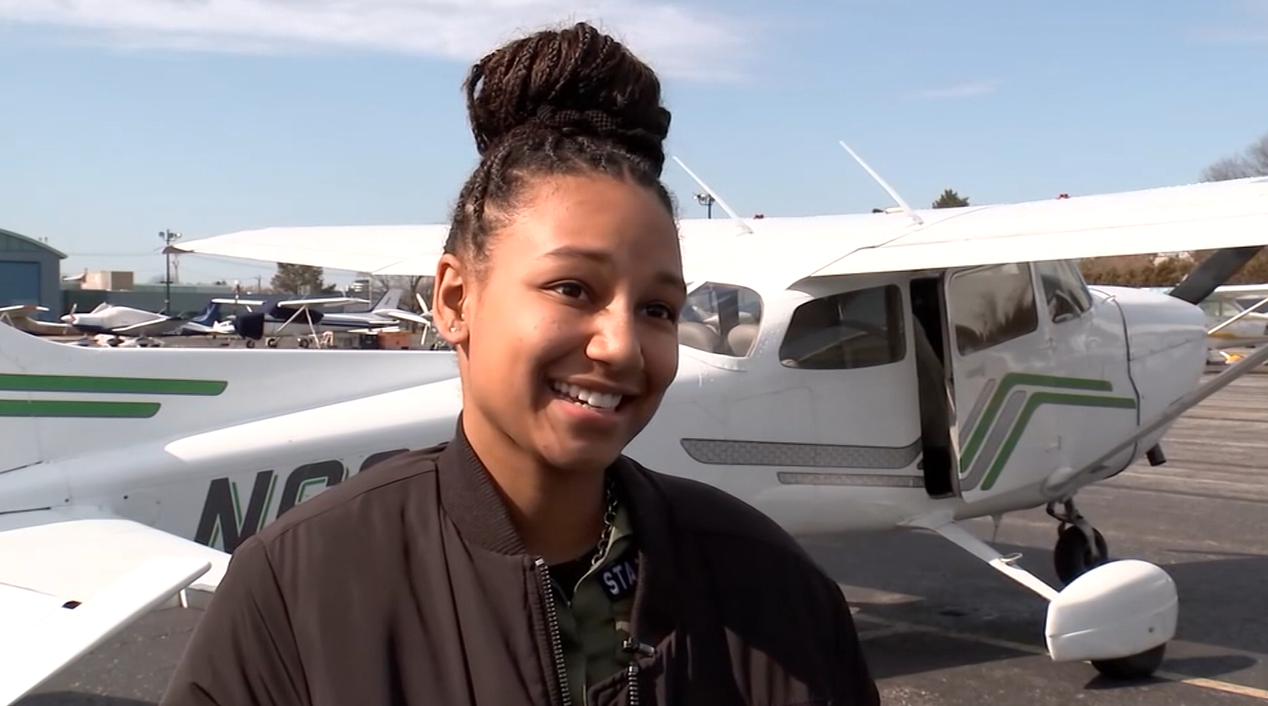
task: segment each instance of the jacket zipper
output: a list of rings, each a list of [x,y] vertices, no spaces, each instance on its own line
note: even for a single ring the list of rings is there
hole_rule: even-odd
[[[553,596],[552,583],[547,566],[543,558],[537,557],[534,563],[536,568],[542,593],[544,598],[548,629],[557,680],[561,695],[563,706],[572,706],[571,694],[563,651],[556,605]]]
[[[626,639],[622,646],[625,653],[633,655],[626,669],[628,701],[629,706],[639,706],[639,688],[638,675],[640,670],[637,660],[637,656],[652,657],[656,654],[655,648],[651,646],[632,639]]]

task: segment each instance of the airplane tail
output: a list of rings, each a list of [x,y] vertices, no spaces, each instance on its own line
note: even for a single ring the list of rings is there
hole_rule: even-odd
[[[402,290],[395,288],[390,288],[370,310],[371,312],[386,309],[394,309],[398,308],[400,300],[403,294]]]
[[[200,313],[191,320],[194,323],[206,326],[213,326],[218,321],[221,303],[213,299],[207,305]]]
[[[0,473],[25,466],[93,455],[144,442],[163,442],[271,416],[294,412],[457,377],[456,360],[450,355],[422,350],[405,356],[391,351],[330,350],[318,355],[302,350],[257,350],[190,347],[138,348],[89,348],[34,337],[7,325],[0,325]]]

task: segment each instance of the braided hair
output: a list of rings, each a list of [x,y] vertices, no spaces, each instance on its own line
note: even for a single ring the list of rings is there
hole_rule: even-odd
[[[652,190],[672,215],[675,210],[673,199],[659,179],[666,159],[662,144],[667,136],[672,114],[661,105],[661,85],[654,71],[613,38],[582,22],[564,30],[539,32],[510,43],[490,53],[472,67],[464,83],[469,120],[481,160],[464,185],[454,207],[445,252],[480,260],[487,256],[490,235],[517,209],[518,199],[534,177],[598,173],[635,183]]]

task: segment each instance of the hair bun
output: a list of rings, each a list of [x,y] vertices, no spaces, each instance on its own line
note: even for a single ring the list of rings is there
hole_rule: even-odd
[[[654,71],[618,41],[583,22],[566,29],[540,32],[507,44],[487,55],[472,67],[465,83],[470,124],[478,150],[483,157],[512,134],[525,134],[538,130],[609,141],[647,162],[659,175],[665,162],[663,143],[668,134],[671,113],[661,105],[660,81]]]

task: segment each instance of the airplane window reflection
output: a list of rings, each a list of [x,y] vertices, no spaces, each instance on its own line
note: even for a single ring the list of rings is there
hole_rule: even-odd
[[[761,322],[763,310],[761,297],[755,291],[741,286],[714,283],[706,283],[689,294],[679,323],[679,343],[698,350],[736,357],[746,357],[751,353]]]
[[[954,326],[957,349],[962,356],[992,347],[1035,331],[1038,327],[1038,314],[1029,265],[1015,263],[984,267],[954,275],[948,288],[950,316]]]
[[[901,290],[893,284],[841,293],[807,302],[795,310],[778,354],[784,366],[804,369],[854,369],[888,364],[904,359],[906,343]]]

